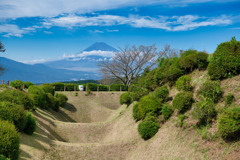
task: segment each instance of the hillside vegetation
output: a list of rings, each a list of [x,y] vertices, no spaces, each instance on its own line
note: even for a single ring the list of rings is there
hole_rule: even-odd
[[[213,55],[193,50],[187,50],[178,57],[160,58],[158,67],[152,70],[146,68],[143,74],[131,84],[127,92],[91,92],[96,85],[90,84],[87,92],[55,91],[51,84],[46,84],[39,86],[35,86],[29,83],[28,89],[21,87],[23,83],[19,81],[14,82],[10,86],[1,86],[0,99],[0,127],[0,157],[15,159],[85,159],[111,159],[142,160],[149,159],[154,160],[165,159],[239,159],[240,151],[240,79],[239,61],[240,53],[240,42],[233,38],[231,41],[220,44]]]

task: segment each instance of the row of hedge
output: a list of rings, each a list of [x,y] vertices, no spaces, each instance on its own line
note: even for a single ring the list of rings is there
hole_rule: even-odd
[[[125,91],[127,90],[125,85],[121,84],[114,84],[108,85],[110,86],[99,84],[93,83],[89,83],[85,85],[82,86],[84,86],[84,90],[86,90],[87,87],[90,91],[98,91],[96,90],[101,91],[109,91],[109,89],[110,87],[110,91],[121,91],[119,90]]]

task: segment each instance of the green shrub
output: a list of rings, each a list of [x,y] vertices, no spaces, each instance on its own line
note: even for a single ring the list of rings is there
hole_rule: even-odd
[[[169,119],[171,116],[173,112],[172,107],[169,105],[164,105],[162,108],[161,112],[164,117],[164,119],[165,121]]]
[[[32,97],[28,96],[30,95],[22,91],[16,90],[6,89],[8,90],[5,90],[1,92],[0,93],[0,101],[6,101],[21,105],[23,105],[25,109],[30,110],[28,109],[32,109],[34,105]]]
[[[138,105],[140,104],[136,103],[133,107],[133,118],[137,121],[141,120],[141,118],[139,114],[139,110]]]
[[[27,116],[27,121],[26,125],[24,129],[24,132],[27,134],[32,135],[33,133],[36,129],[36,120],[35,119],[30,112],[27,112],[26,118]]]
[[[122,91],[126,91],[127,89],[127,87],[123,84],[111,84],[110,87],[111,91],[120,91],[120,86],[122,89]]]
[[[140,88],[141,88],[139,85],[135,84],[131,84],[128,89],[128,92],[134,92]]]
[[[10,102],[0,102],[0,119],[10,121],[8,122],[13,122],[16,128],[20,131],[22,131],[24,128],[26,124],[26,111],[25,111],[23,106],[17,105]]]
[[[1,154],[0,154],[0,160],[11,160],[7,158],[3,155]]]
[[[7,121],[1,121],[0,119],[0,154],[4,155],[6,157],[11,159],[12,160],[17,160],[19,155],[19,149],[20,135],[16,130],[14,125]]]
[[[202,70],[206,69],[208,66],[208,59],[209,55],[207,53],[203,52],[198,52],[197,55],[197,64],[199,69]]]
[[[240,138],[240,107],[235,107],[237,108],[230,108],[226,109],[219,117],[218,120],[218,130],[220,134],[223,138],[230,139],[236,139]]]
[[[216,81],[205,81],[207,82],[203,83],[198,91],[198,95],[199,95],[210,101],[214,101],[212,102],[217,103],[222,96],[222,90],[221,92],[220,82]]]
[[[51,93],[47,93],[46,96],[46,103],[47,101],[46,105],[48,105],[46,107],[47,109],[52,108],[53,109],[55,105],[54,97]]]
[[[176,88],[180,91],[191,91],[193,88],[191,84],[191,77],[186,75],[183,75],[185,76],[181,76],[177,81],[176,84]]]
[[[199,52],[196,50],[188,50],[182,53],[179,61],[180,67],[186,71],[187,72],[192,72],[194,69],[199,68],[201,70],[206,69],[208,65],[208,54],[204,52]]]
[[[173,108],[178,109],[179,113],[184,113],[189,109],[191,108],[193,101],[193,94],[190,92],[181,92],[179,93],[174,97],[173,102]]]
[[[193,111],[192,113],[194,118],[197,118],[199,120],[199,124],[201,125],[205,125],[211,122],[213,118],[215,118],[217,114],[216,110],[215,109],[215,104],[211,101],[201,100],[203,101],[197,102],[194,106]]]
[[[190,72],[188,71],[192,72],[193,70],[193,69],[197,68],[198,64],[197,63],[197,52],[198,54],[197,50],[188,50],[182,53],[179,61],[180,67],[184,69],[186,72]]]
[[[230,77],[234,75],[236,75],[240,73],[240,41],[238,41],[233,37],[231,41],[226,42],[219,44],[213,55],[212,59],[209,64],[208,67],[208,74],[209,74],[211,79],[214,80],[218,80],[224,78]]]
[[[163,104],[162,103],[162,99],[157,99],[155,95],[153,94],[149,94],[145,96],[140,99],[138,107],[139,117],[140,119],[144,119],[148,113],[151,113],[155,115],[156,116],[160,115],[161,114],[160,112],[162,108]]]
[[[34,105],[43,109],[47,109],[48,107],[47,100],[47,96],[45,92],[41,87],[37,86],[30,86],[28,90],[28,94],[29,92],[30,96],[31,94],[34,100]]]
[[[166,73],[165,72],[164,79],[166,79],[167,83],[168,81],[171,86],[174,85],[176,80],[184,74],[184,71],[182,70],[178,67],[173,65],[173,67],[172,65]]]
[[[125,92],[127,93],[123,93],[120,97],[120,104],[126,104],[128,107],[132,102],[132,97],[130,92]]]
[[[27,90],[30,86],[35,85],[31,82],[24,82],[25,86],[26,89],[27,87]]]
[[[54,105],[52,109],[56,111],[59,111],[60,102],[58,98],[54,96],[53,99],[54,97]]]
[[[45,92],[45,93],[49,93],[53,95],[54,97],[55,91],[56,90],[54,90],[52,85],[48,84],[44,84],[43,83],[42,88]]]
[[[183,123],[186,118],[188,118],[183,114],[179,114],[181,115],[178,115],[177,127],[182,127],[184,123]]]
[[[161,99],[165,101],[167,100],[169,95],[169,91],[167,87],[168,86],[163,86],[158,88],[154,91],[154,95],[157,96],[155,97]]]
[[[234,101],[234,99],[235,99],[233,94],[230,93],[226,95],[225,99],[225,103],[226,107],[227,105],[231,105]]]
[[[13,81],[10,83],[10,87],[11,86],[17,89],[22,90],[23,88],[23,83],[24,85],[23,81],[17,80]]]
[[[78,92],[75,92],[75,96],[78,96]]]
[[[145,140],[147,140],[153,137],[158,131],[158,130],[160,127],[156,120],[155,121],[155,117],[151,116],[149,116],[141,122],[139,123],[138,127],[138,131],[141,137]]]
[[[141,97],[142,97],[148,94],[150,92],[146,89],[144,88],[140,88],[140,86],[137,90],[136,88],[134,92],[131,92],[132,97],[133,101],[139,101]]]
[[[67,102],[68,101],[68,97],[66,95],[59,93],[58,93],[54,96],[59,99],[59,104],[60,106],[64,106]]]

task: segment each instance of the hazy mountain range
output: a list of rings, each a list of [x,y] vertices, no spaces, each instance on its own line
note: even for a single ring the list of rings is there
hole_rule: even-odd
[[[113,53],[118,51],[114,48],[102,42],[97,42],[84,50],[76,54],[72,55],[66,55],[60,60],[48,62],[41,64],[33,64],[35,65],[26,64],[12,60],[0,56],[0,63],[5,70],[5,71],[0,77],[1,80],[10,81],[16,80],[16,79],[24,81],[30,81],[34,83],[46,83],[64,81],[82,80],[91,79],[95,80],[101,78],[101,73],[100,73],[97,65],[99,61],[110,59],[115,54]]]

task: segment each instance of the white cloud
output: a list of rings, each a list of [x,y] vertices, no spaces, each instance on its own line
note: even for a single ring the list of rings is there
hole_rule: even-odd
[[[119,30],[115,29],[116,30],[112,30],[106,29],[107,32],[119,32]]]
[[[19,28],[17,25],[13,24],[3,24],[1,25],[0,26],[0,34],[3,34],[4,37],[9,37],[13,36],[17,37],[21,37],[24,35],[22,34],[27,34],[31,33],[36,32],[37,27],[38,28],[42,28],[38,26],[24,27],[26,28]]]
[[[34,60],[19,61],[26,64],[34,64],[43,63],[51,61],[52,60],[46,59],[36,59]]]
[[[181,6],[185,6],[189,4],[197,3],[214,2],[227,2],[224,0],[168,0],[117,0],[119,1],[113,0],[86,0],[88,1],[82,0],[0,0],[0,18],[8,18],[31,17],[54,17],[62,14],[79,13],[86,13],[105,10],[118,8],[125,7],[136,7],[146,5],[155,5],[159,4],[160,5]],[[235,0],[227,0],[230,1],[237,1]]]
[[[75,61],[77,59],[83,59],[87,57],[85,56],[94,56],[94,55],[96,56],[109,57],[109,58],[113,56],[114,56],[115,52],[109,51],[94,50],[92,51],[84,51],[78,54],[70,54],[72,55],[63,54],[63,59],[71,58],[74,59],[75,57]]]
[[[112,15],[102,15],[91,17],[72,15],[67,15],[67,16],[55,18],[49,18],[44,20],[43,25],[48,28],[55,26],[70,28],[75,27],[99,26],[106,26],[125,25],[129,25],[133,27],[140,28],[154,28],[161,29],[169,31],[185,31],[194,29],[199,27],[208,26],[224,25],[228,25],[232,23],[231,17],[223,15],[218,17],[200,17],[196,15],[175,16],[171,17],[164,16],[160,16],[157,18],[146,16],[136,16],[130,15],[132,16],[127,17]],[[109,31],[114,31],[112,30],[106,30]]]
[[[102,26],[109,26],[128,25],[137,28],[153,28],[160,29],[168,31],[186,31],[195,29],[201,27],[209,26],[228,25],[233,23],[232,21],[233,17],[223,15],[218,17],[200,17],[196,15],[172,16],[173,17],[161,16],[156,17],[143,16],[131,15],[128,17],[113,15],[105,15],[91,16],[89,17],[85,16],[81,16],[70,14],[72,15],[66,15],[61,17],[53,18],[45,18],[40,26],[36,26],[36,25],[28,27],[23,28],[19,28],[16,24],[4,24],[0,25],[0,34],[6,37],[16,36],[17,37],[21,37],[25,34],[36,32],[37,29],[44,28],[48,29],[55,26],[68,28],[70,29],[74,27]],[[97,30],[90,30],[90,32],[97,33],[104,33],[104,31],[95,29]],[[106,29],[107,32],[117,32],[120,30],[112,30]],[[53,32],[46,31],[42,31],[47,34],[51,34]]]
[[[48,31],[42,31],[47,34],[52,34],[54,32]]]

